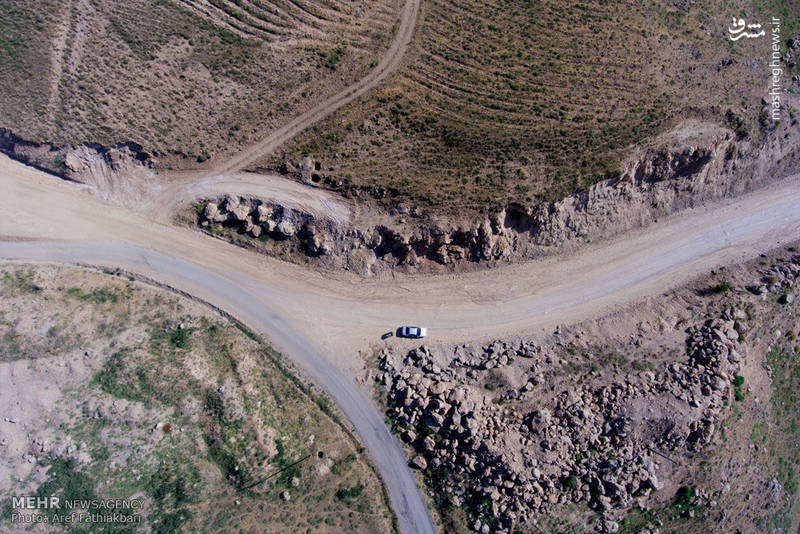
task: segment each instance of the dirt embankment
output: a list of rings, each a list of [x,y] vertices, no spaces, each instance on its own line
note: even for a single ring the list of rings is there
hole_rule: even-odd
[[[9,129],[0,128],[0,151],[18,161],[63,178],[81,182],[88,182],[93,171],[99,170],[100,165],[105,167],[104,171],[130,171],[138,167],[154,170],[157,160],[140,145],[130,142],[107,146],[88,142],[78,146],[64,145],[59,146],[49,143],[38,143],[21,138]]]
[[[188,219],[212,234],[283,259],[312,262],[326,269],[343,269],[369,276],[398,272],[458,272],[576,250],[583,244],[644,227],[662,217],[705,202],[735,196],[800,169],[800,128],[790,112],[788,122],[773,126],[765,114],[760,141],[730,128],[690,121],[636,149],[617,175],[561,200],[532,206],[512,204],[479,220],[445,222],[404,203],[384,214],[361,202],[352,217],[332,218],[272,199],[245,194],[253,188],[227,191],[244,195],[205,197]],[[58,147],[27,142],[7,130],[0,130],[0,149],[20,161],[88,185],[97,196],[121,204],[164,220],[171,218],[172,210],[188,200],[156,174],[157,159],[137,144],[127,143],[106,147],[95,144]],[[285,169],[287,177],[311,184],[318,180],[315,163],[308,157]],[[338,190],[345,196],[363,196],[366,191]]]
[[[294,231],[290,233],[278,231],[256,211],[258,200],[242,198],[204,198],[208,210],[196,220],[212,233],[269,252],[277,248],[258,245],[247,238],[287,240],[294,246],[279,246],[282,257],[305,260],[304,256],[314,258],[322,267],[351,270],[366,276],[400,270],[411,272],[465,271],[481,265],[488,266],[533,258],[576,249],[583,244],[646,226],[657,219],[704,202],[738,195],[797,170],[800,156],[795,147],[800,136],[798,125],[780,125],[773,131],[765,131],[764,141],[759,143],[730,129],[696,122],[688,122],[634,152],[618,175],[559,201],[531,206],[511,204],[481,220],[460,224],[446,223],[423,215],[407,205],[400,205],[388,215],[359,217],[349,226],[333,225],[307,214],[292,213]],[[314,181],[314,163],[307,158],[297,166],[286,169],[288,175],[307,181]],[[250,211],[227,209],[248,203]],[[285,254],[290,248],[295,254]]]

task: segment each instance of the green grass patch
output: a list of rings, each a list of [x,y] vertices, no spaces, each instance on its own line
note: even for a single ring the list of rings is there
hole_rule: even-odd
[[[145,369],[141,366],[141,362],[133,355],[131,349],[122,349],[109,357],[103,364],[102,368],[93,377],[92,384],[97,386],[107,393],[115,397],[137,402],[141,402],[148,405],[156,398],[162,397]]]
[[[122,294],[118,288],[110,287],[95,288],[87,292],[83,292],[79,287],[71,287],[66,290],[66,294],[71,297],[79,299],[83,301],[89,301],[95,304],[118,303]]]
[[[178,532],[192,516],[186,505],[196,501],[195,487],[200,481],[200,477],[195,467],[174,463],[160,466],[148,479],[145,488],[148,495],[152,498],[155,508],[152,519],[156,532]]]
[[[707,515],[708,509],[706,501],[697,498],[695,489],[691,486],[681,486],[670,502],[661,508],[646,510],[637,507],[630,511],[626,517],[621,521],[619,533],[624,534],[632,534],[640,532],[650,525],[656,524],[663,525],[662,530],[667,532],[690,531],[702,531],[702,524]]]
[[[194,327],[188,328],[170,328],[163,325],[161,327],[154,329],[151,333],[150,337],[151,351],[158,352],[166,347],[174,349],[186,349],[190,348],[190,339],[193,332],[198,329]]]
[[[733,380],[734,390],[734,397],[736,401],[741,402],[743,401],[745,396],[742,389],[745,380],[743,376],[739,375],[735,375]]]

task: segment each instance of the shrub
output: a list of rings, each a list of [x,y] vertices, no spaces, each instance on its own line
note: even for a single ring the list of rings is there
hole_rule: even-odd
[[[731,286],[729,282],[727,281],[722,281],[715,286],[714,285],[713,292],[718,294],[727,292],[731,290]]]
[[[742,387],[744,383],[744,377],[740,375],[735,375],[733,383],[734,385],[734,396],[735,400],[740,402],[744,400],[744,394],[742,391]]]
[[[365,486],[360,483],[355,486],[351,488],[347,488],[341,487],[337,490],[336,494],[336,498],[340,500],[351,500],[357,498],[362,492]]]

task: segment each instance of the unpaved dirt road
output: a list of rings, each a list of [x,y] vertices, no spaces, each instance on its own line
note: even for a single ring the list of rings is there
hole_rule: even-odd
[[[32,216],[45,224],[32,234],[50,239],[89,237],[94,232],[81,224],[68,230],[62,223],[79,220],[100,231],[82,248],[71,244],[60,247],[4,243],[0,250],[0,258],[52,259],[56,261],[110,263],[143,273],[159,281],[170,283],[191,293],[215,304],[224,303],[222,307],[269,337],[276,346],[295,359],[332,398],[354,426],[364,442],[386,486],[402,533],[432,533],[434,529],[430,514],[406,462],[404,453],[384,423],[381,413],[355,386],[351,376],[325,358],[310,341],[316,338],[296,332],[273,304],[293,302],[294,295],[259,296],[257,278],[236,283],[213,271],[167,255],[157,256],[155,251],[139,250],[119,233],[134,226],[155,230],[151,237],[164,237],[162,226],[151,221],[168,222],[179,207],[200,197],[226,193],[252,196],[274,200],[341,224],[347,224],[351,213],[348,206],[324,192],[268,177],[241,174],[236,172],[257,161],[311,125],[370,90],[398,68],[414,33],[421,0],[406,0],[394,38],[387,52],[371,72],[328,100],[300,115],[278,130],[210,171],[170,180],[140,180],[129,185],[122,176],[121,192],[132,186],[140,193],[135,202],[95,188],[94,193],[112,202],[97,200],[84,206],[87,188],[80,191],[60,183],[51,204],[43,190],[12,189],[7,179],[21,186],[19,179],[29,180],[28,185],[49,187],[51,180],[3,158],[0,162],[3,185],[0,189],[6,202],[27,198],[0,226],[0,237],[24,238]],[[94,219],[96,215],[109,215],[127,213],[113,222]],[[173,246],[184,241],[184,237],[173,233],[162,245],[173,239]],[[103,242],[121,245],[115,251],[103,246]],[[48,210],[61,205],[58,216]],[[150,237],[139,244],[149,246]],[[219,249],[214,254],[228,255]],[[60,250],[62,254],[47,258]],[[194,253],[204,254],[199,248]]]
[[[62,181],[11,160],[0,155],[0,190],[5,201],[16,205],[0,223],[0,260],[47,261],[120,267],[183,291],[223,309],[268,338],[275,347],[294,360],[309,377],[326,391],[353,426],[367,449],[387,489],[402,533],[431,533],[435,531],[428,509],[408,465],[402,448],[386,426],[382,414],[365,392],[359,390],[343,361],[352,361],[351,353],[345,351],[344,358],[332,358],[316,344],[328,334],[321,332],[317,336],[296,330],[297,325],[313,329],[315,325],[314,301],[292,292],[304,290],[306,273],[276,262],[277,271],[272,271],[268,263],[254,255],[236,256],[240,249],[226,246],[216,239],[205,240],[195,232],[153,222],[147,216],[94,196],[82,185]],[[226,258],[227,266],[219,271],[178,257]],[[286,279],[294,289],[289,290],[263,281]],[[173,256],[169,249],[182,249],[186,255]],[[250,274],[237,276],[238,265]],[[147,235],[139,235],[135,228],[147,229]],[[315,275],[316,283],[324,283],[324,278]],[[285,306],[295,308],[289,314]]]
[[[416,25],[421,0],[407,0],[400,15],[398,27],[389,48],[375,68],[365,77],[353,83],[343,91],[297,117],[284,126],[247,148],[217,165],[206,173],[206,177],[222,174],[227,174],[241,170],[258,161],[307,128],[365,93],[385,79],[400,66],[405,53],[411,41]]]
[[[153,173],[150,177],[119,175],[94,181],[92,192],[99,197],[145,214],[162,222],[168,222],[180,207],[202,196],[220,193],[235,194],[283,202],[287,200],[285,192],[289,185],[279,183],[275,176],[238,172],[262,159],[304,130],[375,87],[400,67],[416,27],[421,0],[406,0],[399,19],[394,37],[388,49],[379,62],[367,75],[313,108],[297,116],[288,123],[247,148],[205,170],[166,172],[157,176]],[[339,199],[335,199],[322,189],[308,188],[293,200],[295,206],[329,219],[338,224],[346,223],[350,218],[350,209]]]
[[[0,187],[5,203],[0,225],[0,259],[81,262],[128,269],[187,292],[222,308],[269,338],[329,393],[362,437],[386,484],[403,532],[429,532],[434,528],[397,442],[389,433],[377,408],[350,378],[363,367],[356,353],[379,341],[380,334],[405,322],[428,326],[432,343],[476,341],[531,332],[605,313],[616,306],[658,294],[718,265],[735,262],[800,237],[800,174],[767,189],[721,204],[691,210],[651,226],[648,230],[589,246],[574,256],[455,276],[407,277],[389,281],[364,280],[346,275],[325,275],[257,255],[189,229],[168,226],[92,197],[80,188],[0,157]]]

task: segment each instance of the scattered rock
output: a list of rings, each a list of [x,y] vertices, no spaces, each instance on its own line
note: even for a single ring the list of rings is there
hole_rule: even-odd
[[[427,467],[427,462],[425,458],[421,456],[415,456],[411,461],[411,466],[417,469],[425,471],[424,470],[428,468]]]

